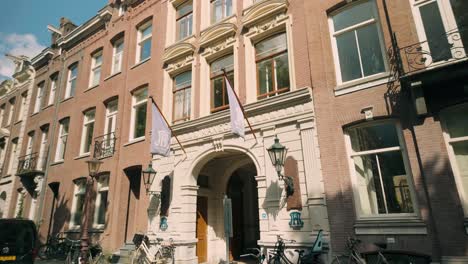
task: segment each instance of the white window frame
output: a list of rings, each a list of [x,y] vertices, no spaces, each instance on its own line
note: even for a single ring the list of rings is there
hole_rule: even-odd
[[[95,116],[96,110],[94,109],[90,109],[83,113],[83,122],[81,139],[80,150],[80,156],[87,155],[89,155],[93,144],[94,135],[91,135],[92,140],[91,140],[89,148],[87,152],[85,152],[86,142],[87,144],[86,140],[88,131],[87,127],[93,124],[93,129],[92,133],[94,134],[94,130]]]
[[[5,113],[6,104],[2,104],[0,107],[0,126],[3,126],[3,124]]]
[[[101,77],[102,69],[102,68],[103,53],[101,49],[100,51],[96,52],[92,55],[91,64],[90,78],[89,83],[89,88],[94,87],[99,85]],[[98,79],[97,77],[98,74]]]
[[[48,105],[53,105],[55,100],[55,94],[57,89],[58,75],[54,75],[56,76],[52,76],[50,79],[51,84],[50,85],[50,89],[48,101]]]
[[[118,15],[119,17],[125,14],[126,10],[126,5],[123,3],[122,2],[123,0],[118,4]]]
[[[43,102],[45,82],[41,82],[37,87],[37,90],[35,102],[34,109],[33,113],[37,113],[41,110],[42,106],[42,102]]]
[[[45,153],[47,148],[46,147],[48,143],[49,129],[48,125],[47,127],[45,127],[41,128],[41,141],[39,149],[38,158],[36,165],[37,170],[41,171],[45,169],[43,166],[45,163],[46,153]]]
[[[235,5],[236,7],[234,0],[230,0],[231,2],[231,12],[229,15],[227,12],[227,8],[226,1],[230,1],[228,0],[209,0],[210,9],[209,7],[210,13],[210,20],[211,24],[215,24],[218,23],[224,19],[228,17],[229,17],[235,13]],[[223,12],[222,17],[218,20],[214,21],[214,16],[213,3],[220,1],[222,2],[222,6]]]
[[[13,166],[17,158],[18,139],[19,138],[16,138],[11,140],[10,154],[8,168],[7,173],[10,175],[14,175],[15,173],[15,166]]]
[[[20,96],[21,100],[19,106],[18,114],[17,118],[17,122],[21,121],[23,117],[24,113],[25,108],[26,110],[27,96],[27,91]]]
[[[54,161],[57,162],[63,161],[66,153],[66,147],[68,139],[69,130],[70,126],[70,120],[69,118],[65,118],[60,121],[58,139],[57,137],[57,142],[55,154]],[[65,122],[66,124],[67,122],[68,129],[67,133],[64,129]],[[62,157],[60,157],[60,153],[63,146],[63,153]]]
[[[14,111],[16,98],[13,98],[9,100],[9,104],[10,104],[8,120],[7,125],[10,125],[12,122],[14,114]]]
[[[103,206],[101,203],[101,198],[102,192],[107,192],[107,204],[108,206],[109,194],[109,175],[99,177],[97,184],[97,190],[96,194],[95,205],[93,221],[93,227],[97,229],[103,229],[105,226],[105,224],[99,224],[98,222],[99,214],[99,210],[101,206]],[[107,216],[107,210],[106,208],[105,216]],[[107,217],[105,217],[106,221]]]
[[[353,196],[355,204],[355,209],[358,220],[367,219],[398,219],[419,217],[419,210],[417,198],[414,186],[414,181],[408,156],[401,126],[399,123],[393,120],[385,120],[381,121],[375,121],[350,127],[345,130],[344,133],[350,172],[353,192]],[[357,181],[358,176],[355,169],[355,164],[354,157],[388,152],[393,152],[396,151],[401,151],[403,161],[405,169],[408,185],[410,192],[412,204],[414,211],[413,213],[395,213],[379,214],[365,215],[362,213],[361,198],[359,193],[359,189]],[[394,124],[399,141],[399,146],[366,151],[356,152],[352,149],[351,142],[351,138],[348,132],[351,128],[374,126],[381,124]]]
[[[28,218],[33,221],[35,221],[36,214],[37,210],[36,205],[37,207],[37,193],[35,190],[31,196],[29,212],[29,214]]]
[[[31,155],[33,153],[34,141],[34,135],[35,135],[34,131],[32,131],[27,134],[28,135],[28,139],[26,149],[26,155]]]
[[[78,63],[74,63],[76,64],[72,64],[68,69],[68,75],[67,82],[64,99],[67,99],[74,96],[74,94],[76,91],[76,84],[78,73]],[[72,75],[73,69],[76,69],[76,75],[74,76]],[[75,86],[73,89],[73,94],[72,91],[72,84],[74,80],[75,82]]]
[[[106,114],[104,131],[103,135],[107,135],[110,133],[115,133],[117,120],[118,108],[118,99],[113,100],[106,104]],[[111,120],[111,127],[109,130],[109,120]],[[112,109],[112,108],[114,104],[115,104],[115,109]]]
[[[81,180],[77,180],[74,184],[73,201],[73,202],[71,210],[70,227],[71,229],[75,229],[80,227],[82,223],[75,223],[75,216],[77,212],[78,207],[77,209],[78,196],[86,196],[86,180],[84,179],[79,179]],[[84,202],[86,202],[84,197],[83,198],[84,200],[82,209],[85,207]],[[81,215],[82,213],[81,219],[82,221],[83,213],[84,211],[82,210]]]
[[[337,83],[339,86],[359,82],[364,82],[375,78],[379,76],[383,77],[387,75],[389,70],[387,55],[386,57],[385,40],[382,31],[380,18],[376,1],[374,0],[366,0],[364,1],[357,1],[354,3],[349,4],[342,8],[330,14],[328,20],[331,39],[334,62]],[[382,54],[383,63],[385,68],[383,72],[378,73],[366,76],[364,74],[362,64],[362,60],[359,49],[359,43],[356,43],[358,50],[359,60],[361,68],[361,74],[363,77],[343,82],[337,45],[336,36],[352,31],[371,24],[376,24],[379,38],[379,42]],[[333,16],[364,2],[374,2],[374,13],[375,17],[368,20],[340,30],[336,32],[334,29]]]
[[[114,42],[113,45],[113,49],[112,66],[111,75],[121,72],[122,68],[122,64],[124,48],[125,48],[124,43],[124,38],[122,37]],[[119,48],[121,45],[121,49],[119,52]],[[118,61],[118,64],[115,63]]]
[[[180,4],[175,7],[175,16],[176,30],[175,28],[176,36],[176,41],[179,41],[189,37],[193,35],[194,19],[194,4],[193,0],[187,0]],[[181,18],[178,17],[178,11],[180,7],[187,4],[188,3],[190,3],[192,7],[192,11],[188,14],[185,15]],[[191,24],[190,28],[186,27],[188,34],[182,37],[180,37],[180,32],[181,26],[180,28],[181,21],[183,21],[187,20],[189,19],[191,20]]]
[[[18,191],[17,192],[17,196],[15,208],[14,217],[22,217],[22,215],[18,215],[20,212],[20,208],[21,202],[24,210],[24,204],[25,192],[24,190],[20,190]]]
[[[152,37],[153,33],[152,32],[153,28],[152,27],[152,20],[149,20],[143,24],[138,27],[137,40],[136,58],[135,63],[139,63],[143,61],[145,61],[151,58]],[[141,50],[143,45],[146,41],[150,41],[150,56],[147,58],[140,58],[141,56]],[[144,31],[151,26],[151,31],[149,32],[151,33],[146,36],[142,36],[143,32]]]
[[[468,136],[458,137],[453,138],[450,136],[447,124],[444,118],[443,119],[443,114],[445,111],[452,110],[457,108],[468,107],[468,104],[460,104],[462,105],[453,106],[443,110],[440,116],[443,134],[448,152],[449,159],[455,178],[456,185],[464,213],[465,218],[468,218],[468,190],[464,190],[462,177],[455,154],[452,144],[455,143],[468,141]]]
[[[144,93],[145,90],[148,91],[148,86],[141,88],[133,92],[132,93],[132,102],[131,119],[129,140],[132,141],[140,140],[145,138],[145,135],[144,135],[140,137],[134,137],[135,135],[136,129],[135,125],[136,113],[136,108],[141,105],[144,104],[146,105],[148,101],[148,98],[143,99],[139,101],[137,101],[136,95],[140,93]],[[148,111],[147,114],[148,116]]]

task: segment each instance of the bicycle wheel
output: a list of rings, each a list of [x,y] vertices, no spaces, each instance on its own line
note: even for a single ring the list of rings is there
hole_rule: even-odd
[[[278,256],[277,255],[270,257],[268,261],[268,264],[285,264],[280,260],[282,259]]]
[[[162,248],[162,257],[163,263],[168,264],[174,264],[174,248],[172,247],[166,247]]]
[[[40,246],[38,250],[38,256],[41,260],[45,260],[48,259],[49,255],[49,250],[50,252],[49,245],[45,244],[45,245]]]
[[[335,256],[335,257],[332,262],[332,264],[359,264],[355,259],[348,255],[343,255],[339,256]]]
[[[146,256],[141,250],[137,249],[137,251],[136,249],[132,255],[131,260],[131,264],[146,264]]]

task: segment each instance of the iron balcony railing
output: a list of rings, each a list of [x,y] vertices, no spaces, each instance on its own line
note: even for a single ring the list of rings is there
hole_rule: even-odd
[[[40,172],[44,170],[45,166],[46,158],[45,160],[46,155],[41,155],[44,157],[42,157],[36,152],[37,153],[32,153],[18,158],[19,162],[18,165],[17,174],[23,174],[36,171],[36,172]]]
[[[434,68],[448,65],[459,61],[468,59],[468,29],[456,29],[444,33],[443,35],[428,37],[428,40],[409,45],[398,49],[399,57],[401,68],[401,74],[405,75]]]
[[[115,132],[112,132],[95,138],[94,153],[94,157],[99,158],[104,158],[113,156],[113,155],[115,151],[115,147],[116,141]]]

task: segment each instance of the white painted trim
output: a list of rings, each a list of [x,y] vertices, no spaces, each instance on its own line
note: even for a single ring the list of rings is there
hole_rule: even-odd
[[[148,99],[146,98],[137,102],[136,100],[136,96],[135,95],[139,93],[144,93],[145,89],[148,91],[148,87],[146,86],[132,92],[132,103],[130,125],[129,141],[132,142],[132,141],[136,141],[141,138],[144,138],[144,136],[138,138],[134,137],[135,131],[135,123],[136,113],[135,108],[143,104],[147,104]],[[147,115],[148,117],[148,112]]]
[[[90,153],[93,140],[92,140],[91,139],[90,146],[88,152],[85,152],[84,149],[86,145],[87,131],[88,133],[87,127],[92,124],[93,124],[93,129],[92,133],[94,134],[94,127],[96,110],[95,108],[87,111],[83,113],[83,119],[82,132],[80,146],[80,156],[88,155]],[[93,139],[93,135],[91,135],[91,138]]]

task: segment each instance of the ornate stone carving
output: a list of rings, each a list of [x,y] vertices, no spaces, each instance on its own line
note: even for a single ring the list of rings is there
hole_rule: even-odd
[[[285,14],[288,8],[289,4],[288,0],[272,0],[260,2],[256,4],[244,11],[243,23],[245,27],[251,27],[255,24],[257,24],[261,21],[273,16],[279,13]]]
[[[251,27],[249,29],[248,35],[260,34],[266,31],[276,27],[280,25],[283,22],[288,19],[288,16],[286,14],[282,13],[274,17],[273,19],[269,20],[268,21],[261,24],[258,24]]]
[[[237,26],[235,24],[231,23],[221,23],[213,26],[209,28],[201,33],[200,41],[200,45],[202,48],[206,48],[210,46],[215,42],[218,42],[220,39],[232,37],[236,34],[237,30]]]
[[[224,151],[224,147],[223,142],[224,138],[222,134],[221,136],[212,137],[213,141],[213,145],[214,149],[216,152],[220,152]]]
[[[42,188],[42,185],[44,178],[43,176],[37,176],[34,178],[34,182],[36,185],[34,191],[38,193],[39,194]]]
[[[225,40],[221,42],[218,42],[212,46],[206,48],[202,54],[203,56],[208,57],[227,49],[233,47],[233,46],[235,42],[235,38],[231,37],[230,37]]]
[[[195,52],[195,48],[192,44],[185,42],[181,42],[183,43],[178,43],[167,48],[166,48],[164,53],[163,60],[166,63],[176,60],[177,60],[183,57],[189,56],[193,56],[194,50]]]
[[[194,57],[191,55],[188,56],[171,64],[169,64],[166,69],[171,75],[173,75],[180,71],[179,70],[183,69],[187,67],[192,64]]]

